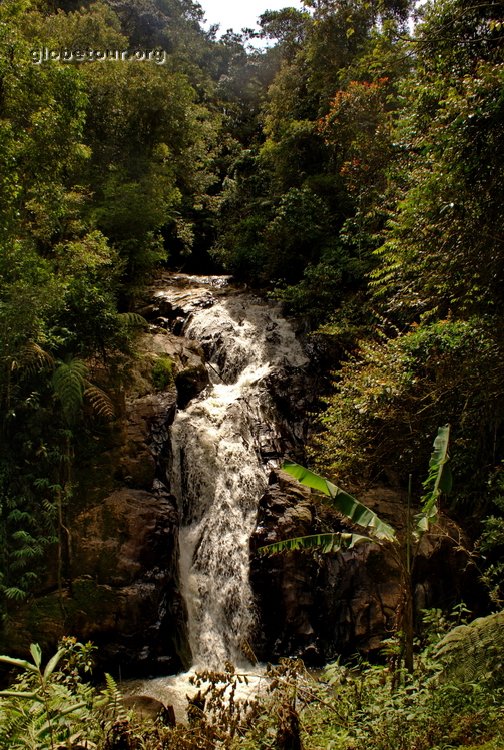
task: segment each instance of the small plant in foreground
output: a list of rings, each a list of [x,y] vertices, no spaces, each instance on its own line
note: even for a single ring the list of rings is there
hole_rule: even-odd
[[[9,690],[0,691],[0,746],[14,750],[55,750],[62,743],[75,742],[80,739],[89,739],[91,734],[100,730],[97,721],[93,721],[92,709],[95,696],[94,690],[83,682],[79,674],[89,672],[93,647],[89,644],[80,644],[74,639],[67,638],[62,641],[58,650],[43,668],[41,650],[38,644],[32,644],[30,650],[32,661],[0,655],[0,662],[22,670]]]

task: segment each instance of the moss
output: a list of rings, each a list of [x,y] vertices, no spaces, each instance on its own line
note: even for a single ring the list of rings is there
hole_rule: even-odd
[[[165,389],[174,382],[173,369],[173,361],[168,355],[161,355],[155,360],[151,373],[152,379],[156,390],[163,390]]]

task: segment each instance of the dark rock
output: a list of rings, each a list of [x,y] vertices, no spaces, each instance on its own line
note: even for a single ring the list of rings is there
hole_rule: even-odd
[[[116,472],[116,479],[124,482],[131,486],[147,490],[151,490],[156,474],[157,464],[162,447],[168,438],[168,429],[173,420],[176,406],[176,394],[173,389],[168,392],[148,395],[127,401],[127,419],[125,427],[124,443],[119,463]]]
[[[176,411],[176,390],[174,385],[161,392],[144,392],[149,385],[141,371],[132,372],[132,387],[123,402],[123,413],[110,427],[88,457],[78,457],[74,496],[67,510],[66,526],[71,532],[64,549],[61,593],[57,589],[57,550],[47,560],[48,572],[35,597],[27,603],[16,605],[2,635],[5,646],[0,647],[10,653],[25,654],[31,642],[39,642],[47,654],[54,650],[60,636],[71,634],[82,640],[92,640],[99,648],[100,665],[109,671],[120,668],[123,675],[140,670],[147,673],[179,671],[189,660],[186,632],[186,614],[178,583],[178,514],[175,502],[166,489],[166,465],[170,425]],[[152,356],[174,350],[174,361],[198,357],[193,344],[185,349],[165,334],[151,336]],[[147,352],[142,362],[150,365]]]
[[[172,501],[166,497],[156,497],[142,490],[120,489],[104,500],[102,504],[84,512],[75,518],[72,525],[72,535],[75,539],[72,565],[77,576],[81,570],[99,584],[107,584],[114,587],[129,585],[139,579],[151,579],[159,574],[159,570],[175,569],[177,563],[172,560],[175,551],[173,541],[178,528],[178,513]]]
[[[188,367],[178,372],[175,378],[175,382],[177,390],[177,406],[182,409],[209,384],[209,380],[208,373],[204,365],[196,365],[198,366]]]
[[[178,671],[185,662],[178,645],[185,640],[185,609],[178,587],[178,547],[177,543],[178,513],[171,498],[165,493],[157,492],[157,496],[140,490],[122,489],[113,493],[100,505],[86,510],[77,516],[72,523],[72,539],[71,576],[60,596],[57,591],[46,595],[18,609],[18,619],[13,620],[8,629],[12,649],[17,652],[25,650],[34,639],[46,649],[53,648],[58,639],[69,633],[77,635],[81,639],[93,641],[99,648],[100,663],[110,669],[120,665],[123,675],[135,668],[150,672],[155,671],[158,658],[164,656],[163,669]]]
[[[260,623],[253,646],[259,658],[273,660],[285,655],[300,656],[308,663],[322,664],[341,653],[349,655],[358,651],[367,654],[375,652],[394,630],[401,593],[401,573],[397,562],[386,547],[371,543],[358,544],[353,550],[336,554],[293,552],[266,558],[255,554],[258,547],[288,538],[344,528],[337,514],[313,499],[308,490],[284,473],[276,471],[260,504],[257,529],[252,538],[251,582],[256,596]],[[461,598],[467,599],[475,585],[471,571],[466,570],[468,558],[460,549],[460,529],[452,522],[444,518],[439,527],[423,537],[415,562],[414,588],[417,618],[422,607],[438,607],[448,609]],[[404,528],[404,497],[389,488],[376,488],[360,495],[365,502],[400,531]]]
[[[251,564],[251,584],[256,595],[259,612],[260,631],[257,635],[254,648],[260,659],[274,660],[285,655],[303,656],[307,653],[318,654],[313,618],[316,604],[314,599],[313,582],[317,566],[315,558],[308,554],[296,552],[266,558],[253,556]],[[260,503],[257,528],[251,540],[251,547],[253,552],[260,546],[270,544],[281,539],[305,535],[313,528],[315,509],[310,497],[310,492],[284,472],[274,472],[270,478],[270,485]]]
[[[175,718],[174,710],[172,706],[167,706],[158,700],[149,696],[139,695],[124,696],[121,701],[124,706],[133,710],[138,717],[143,720],[159,721],[167,726],[174,727],[176,723]]]

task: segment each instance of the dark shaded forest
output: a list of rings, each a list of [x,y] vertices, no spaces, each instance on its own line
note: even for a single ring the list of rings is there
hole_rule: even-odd
[[[119,407],[137,332],[145,324],[136,309],[143,290],[161,268],[194,273],[225,273],[257,292],[283,302],[286,313],[297,319],[305,337],[323,349],[321,389],[306,455],[309,466],[352,492],[378,485],[406,491],[410,481],[414,503],[421,497],[434,435],[441,425],[451,425],[450,457],[454,488],[443,500],[443,510],[463,528],[480,585],[478,616],[501,610],[504,596],[504,225],[504,4],[498,1],[436,0],[418,6],[405,0],[305,0],[306,10],[264,11],[258,32],[205,30],[203,8],[191,0],[110,0],[104,1],[4,0],[0,7],[0,607],[4,620],[19,602],[29,601],[51,559],[62,576],[67,512],[76,493],[76,463],[93,451]],[[333,716],[322,698],[324,717],[311,719],[312,747],[425,749],[470,746],[498,750],[483,713],[496,728],[502,685],[502,627],[500,623],[500,686],[487,682],[497,706],[479,691],[469,707],[446,689],[441,702],[408,708],[407,682],[395,699],[404,718],[412,710],[412,736],[375,718],[391,710],[377,673],[369,666],[368,682],[345,667],[333,668],[329,684],[339,686],[350,722],[368,721],[373,737]],[[270,745],[253,730],[213,735],[208,727],[198,739],[177,737],[178,744],[112,745],[102,747],[215,747],[296,747],[276,733]],[[280,726],[295,736],[293,668],[280,683]],[[91,59],[92,50],[163,50],[163,58],[125,61]],[[467,737],[421,734],[428,715],[439,729],[467,713]],[[340,729],[317,739],[317,721]]]

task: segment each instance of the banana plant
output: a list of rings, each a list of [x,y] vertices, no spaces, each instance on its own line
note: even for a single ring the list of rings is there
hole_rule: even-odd
[[[430,457],[428,477],[423,484],[423,488],[427,491],[422,500],[420,513],[415,516],[415,524],[417,537],[429,529],[431,525],[437,521],[438,513],[437,501],[442,493],[448,494],[452,488],[453,480],[448,454],[450,431],[450,424],[439,428],[434,443],[434,450]]]
[[[303,549],[319,549],[324,552],[334,552],[349,549],[362,542],[371,542],[372,538],[382,542],[387,541],[392,542],[396,541],[396,534],[393,528],[382,520],[370,509],[361,503],[354,497],[335,485],[325,478],[312,472],[299,464],[291,462],[285,462],[282,467],[284,471],[288,473],[305,486],[320,492],[329,498],[328,503],[338,511],[350,522],[365,529],[369,536],[354,533],[338,532],[313,535],[288,539],[269,545],[260,548],[259,553],[264,554],[277,554],[288,550]]]
[[[406,542],[404,555],[395,530],[368,507],[326,479],[293,462],[285,462],[282,468],[305,486],[320,492],[328,498],[328,503],[344,516],[348,522],[362,528],[365,534],[342,532],[325,533],[287,539],[258,548],[261,555],[271,555],[293,550],[317,549],[324,553],[348,550],[363,542],[372,542],[389,546],[401,570],[403,597],[399,619],[399,628],[402,633],[405,668],[409,671],[413,671],[413,620],[412,565],[422,536],[436,522],[438,515],[438,501],[442,492],[450,492],[452,484],[452,476],[449,464],[449,447],[450,425],[445,425],[438,429],[429,463],[429,473],[423,485],[425,492],[421,499],[419,511],[410,524],[409,497],[408,502]]]

